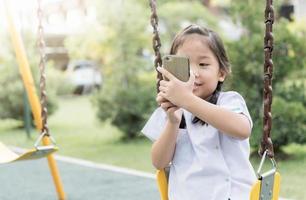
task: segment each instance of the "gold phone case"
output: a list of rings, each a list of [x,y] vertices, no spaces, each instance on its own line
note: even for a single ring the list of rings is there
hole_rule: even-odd
[[[190,72],[189,67],[189,59],[186,57],[179,56],[173,55],[167,55],[163,57],[163,67],[177,78],[182,81],[187,82],[189,79]],[[164,80],[169,80],[165,77],[163,77]]]

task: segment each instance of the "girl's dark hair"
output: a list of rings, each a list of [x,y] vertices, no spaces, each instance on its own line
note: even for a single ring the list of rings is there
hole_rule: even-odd
[[[210,29],[193,24],[185,28],[176,35],[173,41],[171,46],[170,53],[172,55],[176,54],[179,47],[182,46],[188,36],[192,34],[198,34],[206,37],[207,39],[207,43],[210,49],[213,53],[218,61],[220,69],[224,72],[222,73],[230,74],[231,72],[229,60],[226,53],[223,43],[221,39],[217,33]],[[216,105],[221,90],[223,82],[218,82],[217,87],[208,101],[209,102]],[[195,118],[191,121],[194,123],[200,122],[203,125],[207,125],[207,123],[197,117],[193,117]]]

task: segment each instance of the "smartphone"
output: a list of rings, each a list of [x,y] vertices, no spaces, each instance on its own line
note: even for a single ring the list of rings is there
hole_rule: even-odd
[[[177,78],[182,81],[187,82],[189,79],[190,73],[189,75],[190,71],[189,59],[186,57],[179,56],[175,55],[167,55],[163,57],[163,67]],[[169,80],[165,77],[163,77],[164,80]]]

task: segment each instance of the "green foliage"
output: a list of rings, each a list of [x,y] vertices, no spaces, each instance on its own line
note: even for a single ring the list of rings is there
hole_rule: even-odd
[[[12,119],[23,120],[24,108],[23,96],[25,91],[18,69],[17,65],[10,65],[12,64],[4,66],[3,64],[0,68],[0,73],[2,74],[0,77],[0,91],[1,89],[0,98],[1,103],[0,108],[0,119],[5,119],[10,118]],[[51,114],[56,110],[55,92],[54,88],[48,88],[48,114]]]
[[[273,109],[274,115],[273,115],[275,131],[273,131],[273,137],[272,137],[275,148],[278,149],[285,144],[294,143],[299,143],[301,144],[306,143],[306,111],[305,107],[301,102],[291,101],[286,101],[281,98],[274,98]]]
[[[156,106],[155,100],[155,88],[154,84],[152,84],[154,76],[145,74],[140,77],[134,77],[134,81],[124,88],[124,86],[118,87],[114,90],[115,89],[109,87],[100,92],[96,98],[95,97],[95,102],[98,107],[98,117],[103,121],[110,119],[112,124],[118,127],[125,134],[122,138],[129,139],[135,138],[143,126],[145,121],[148,119],[148,114],[152,112]]]
[[[124,1],[120,0],[108,1],[95,1],[96,9],[104,11],[98,13],[98,23],[90,27],[90,31],[87,31],[82,34],[71,37],[66,40],[66,45],[69,50],[70,57],[74,59],[87,58],[94,60],[102,65],[104,77],[103,90],[94,97],[94,101],[98,108],[98,116],[102,121],[109,120],[124,132],[126,138],[132,138],[136,136],[156,105],[155,100],[156,91],[155,88],[155,74],[151,57],[143,53],[150,51],[153,55],[152,44],[152,30],[150,26],[150,11],[148,2],[139,3],[139,0],[128,0]],[[160,30],[163,46],[168,51],[170,43],[175,33],[188,23],[211,24],[212,28],[216,21],[210,16],[205,8],[199,2],[188,2],[162,1],[158,3],[158,12],[160,20]],[[194,11],[186,13],[186,9]],[[152,77],[144,79],[142,77]]]
[[[15,56],[15,54],[10,44],[10,39],[7,35],[3,35],[2,40],[6,42],[3,43],[6,48],[2,49],[0,57],[0,91],[1,89],[0,98],[0,119],[6,119],[10,118],[12,119],[23,120],[24,106],[23,97],[25,92]],[[56,98],[56,89],[60,87],[61,79],[60,75],[56,74],[53,78],[49,79],[48,75],[49,76],[56,73],[52,67],[53,66],[47,65],[47,84],[48,106],[48,114],[53,114],[57,107]],[[24,36],[24,41],[27,52],[26,52],[29,59],[30,64],[33,77],[36,84],[36,88],[38,88],[39,75],[38,62],[38,52],[35,52],[35,48],[36,48],[33,36],[27,33]],[[55,84],[48,84],[53,83]]]
[[[273,58],[274,64],[273,93],[274,97],[273,101],[272,110],[273,121],[272,136],[276,149],[279,150],[283,146],[293,142],[302,143],[306,143],[305,136],[306,138],[305,126],[306,114],[305,83],[304,76],[300,75],[306,73],[306,36],[302,29],[295,29],[294,33],[290,28],[291,24],[287,21],[283,19],[277,19],[274,25],[274,44]],[[229,53],[232,65],[233,75],[231,82],[231,87],[242,93],[245,98],[254,121],[254,125],[251,142],[253,147],[257,147],[259,143],[262,132],[262,107],[262,103],[263,83],[263,56],[264,14],[264,10],[265,4],[259,1],[252,0],[247,3],[239,0],[233,4],[230,10],[233,15],[242,25],[244,29],[244,34],[238,41],[228,42]]]
[[[95,95],[94,101],[98,108],[98,116],[101,121],[109,120],[120,129],[123,130],[124,138],[132,138],[136,136],[144,122],[145,113],[152,112],[151,105],[154,100],[154,90],[148,88],[154,87],[154,80],[149,81],[144,81],[141,77],[149,75],[148,68],[152,70],[152,66],[148,67],[150,61],[143,55],[143,51],[151,42],[150,36],[151,34],[148,30],[149,14],[148,9],[145,9],[134,0],[123,1],[119,0],[109,1],[103,1],[96,1],[95,4],[99,10],[104,10],[98,16],[98,23],[87,32],[81,35],[74,36],[67,39],[66,44],[69,50],[70,57],[74,59],[83,58],[88,58],[101,64],[104,77],[103,89]],[[87,50],[92,48],[92,52]]]
[[[1,65],[0,73],[2,74],[0,77],[0,85],[1,89],[0,98],[1,103],[0,108],[0,118],[2,119],[9,118],[13,118],[22,119],[23,115],[23,87],[21,83],[19,82],[21,81],[19,76],[18,73],[14,73],[14,68],[10,67],[6,69],[2,66]],[[15,70],[19,70],[16,67]]]
[[[217,31],[217,21],[201,3],[197,1],[179,1],[181,2],[174,1],[170,1],[159,6],[157,13],[159,17],[160,29],[160,33],[162,41],[162,50],[167,53],[169,52],[170,46],[173,39],[177,32],[189,25],[193,23],[200,25],[207,26]]]
[[[130,66],[133,68],[139,68],[138,64],[143,64],[143,61],[139,62],[140,58],[133,59],[140,56],[144,47],[148,46],[151,40],[148,36],[151,34],[147,29],[149,14],[148,10],[135,3],[135,0],[130,0],[126,1],[116,0],[110,2],[106,0],[100,1],[96,0],[95,3],[97,10],[101,10],[104,12],[99,12],[97,18],[97,23],[92,25],[86,25],[83,30],[91,30],[89,31],[85,31],[81,34],[68,37],[65,41],[65,45],[69,51],[69,56],[74,59],[83,59],[85,58],[94,60],[98,63],[103,65],[103,73],[107,76],[111,74],[113,75],[120,74],[117,70],[122,70],[127,63],[123,63],[123,61],[132,59]],[[117,73],[113,74],[115,70]],[[138,63],[134,63],[135,60]]]

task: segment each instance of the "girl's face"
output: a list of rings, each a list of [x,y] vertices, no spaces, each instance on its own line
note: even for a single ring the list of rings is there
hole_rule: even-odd
[[[215,90],[219,81],[223,82],[225,78],[226,74],[220,69],[218,61],[214,54],[210,49],[207,41],[207,37],[202,35],[196,34],[189,34],[186,38],[182,45],[178,49],[176,55],[189,57],[190,62],[190,66],[195,76],[195,81],[194,85],[193,92],[196,96],[200,97],[206,100],[210,99],[209,98]]]

